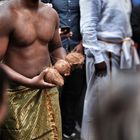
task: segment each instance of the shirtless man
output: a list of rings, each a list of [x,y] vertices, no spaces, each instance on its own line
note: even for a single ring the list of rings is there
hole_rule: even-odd
[[[10,0],[0,7],[0,61],[4,61],[1,65],[7,74],[8,73],[11,77],[8,78],[14,80],[9,82],[9,87],[8,91],[9,99],[9,109],[8,116],[2,128],[0,139],[3,140],[29,140],[33,139],[40,140],[61,140],[61,130],[59,110],[58,95],[57,89],[50,83],[46,83],[44,80],[45,68],[51,65],[50,55],[55,58],[59,58],[63,59],[65,57],[65,53],[61,45],[59,33],[58,17],[55,11],[50,7],[42,3],[38,0]]]
[[[6,80],[6,76],[2,70],[0,68],[0,126],[1,124],[3,121],[3,120],[5,117],[7,110],[7,100],[5,92],[6,93],[5,91],[7,90],[5,90],[6,88],[4,84],[5,82],[4,81]]]

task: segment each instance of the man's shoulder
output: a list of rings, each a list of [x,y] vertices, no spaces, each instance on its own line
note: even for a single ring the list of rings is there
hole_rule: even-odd
[[[56,11],[52,6],[51,4],[47,3],[41,3],[41,7],[44,13],[46,13],[46,15],[48,15],[52,16],[57,17],[58,15]]]
[[[1,25],[0,23],[1,28],[4,27],[6,27],[8,29],[12,27],[15,20],[15,16],[13,10],[14,12],[14,8],[12,7],[12,3],[8,2],[6,2],[1,5],[0,6],[0,21]]]
[[[12,3],[8,1],[4,2],[4,3],[0,5],[0,17],[2,17],[6,19],[8,19],[12,18],[13,13],[14,14],[13,10],[14,12],[14,7]]]

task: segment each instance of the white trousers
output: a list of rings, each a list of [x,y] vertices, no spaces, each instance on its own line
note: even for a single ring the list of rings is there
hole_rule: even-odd
[[[120,66],[119,65],[119,56],[112,54],[111,61],[111,67],[110,69],[110,64],[109,57],[108,53],[104,53],[104,57],[107,65],[108,72],[107,76],[100,78],[101,77],[96,77],[94,72],[95,72],[94,64],[94,60],[93,57],[87,57],[86,60],[86,68],[87,84],[87,88],[84,105],[83,119],[81,133],[81,139],[84,140],[96,140],[96,134],[95,129],[98,124],[96,124],[96,113],[94,113],[98,111],[98,104],[100,104],[100,100],[101,100],[104,94],[106,94],[107,88],[111,81],[110,82],[110,78],[113,78],[118,72]],[[110,74],[110,70],[112,71]]]

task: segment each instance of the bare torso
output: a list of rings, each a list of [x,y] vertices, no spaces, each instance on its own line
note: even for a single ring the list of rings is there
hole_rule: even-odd
[[[54,12],[50,7],[44,5],[44,4],[40,3],[40,6],[37,11],[32,11],[22,7],[15,3],[11,3],[9,7],[14,18],[15,19],[11,21],[12,27],[13,25],[13,30],[10,34],[9,39],[8,50],[7,48],[6,54],[4,58],[4,62],[13,69],[19,73],[27,77],[33,77],[38,74],[46,67],[51,65],[49,49],[48,44],[50,42],[54,35],[56,30],[56,20]]]

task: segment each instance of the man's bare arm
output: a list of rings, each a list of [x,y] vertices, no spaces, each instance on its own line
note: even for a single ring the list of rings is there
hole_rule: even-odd
[[[49,49],[52,57],[56,60],[61,59],[65,59],[66,54],[65,50],[62,46],[61,39],[59,31],[59,18],[56,12],[54,10],[54,14],[53,12],[55,18],[56,18],[55,22],[56,20],[56,26],[54,35],[50,43],[49,44]]]
[[[23,85],[35,88],[44,88],[55,87],[55,85],[50,83],[45,82],[44,79],[45,75],[47,71],[48,70],[43,70],[40,74],[32,78],[28,78],[18,73],[12,69],[8,66],[2,63],[0,63],[0,69],[4,74],[7,78],[7,80],[11,80]]]
[[[53,41],[52,39],[50,46],[51,44],[50,48],[51,46],[53,50],[51,51],[50,51],[52,58],[56,59],[55,60],[55,61],[61,59],[65,59],[66,54],[65,50],[62,46],[61,39],[59,34],[58,29],[56,29],[55,34],[53,38]]]
[[[10,34],[11,33],[13,29],[13,25],[11,24],[13,24],[12,20],[13,22],[12,16],[8,10],[6,12],[0,5],[0,62],[4,57],[8,47]],[[7,14],[4,14],[5,13]]]

